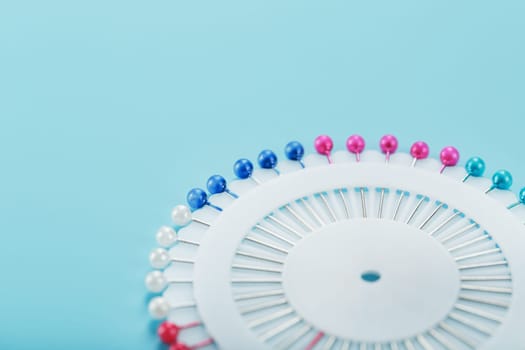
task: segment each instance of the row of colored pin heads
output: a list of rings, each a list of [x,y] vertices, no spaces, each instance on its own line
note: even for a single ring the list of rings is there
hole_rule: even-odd
[[[211,203],[205,190],[200,188],[193,188],[188,193],[186,198],[189,206],[192,210],[196,210],[208,206],[218,211],[222,211],[222,208]],[[226,179],[220,175],[213,175],[207,181],[206,188],[211,195],[215,194],[226,193],[235,198],[239,196],[233,192],[228,188]],[[233,171],[236,177],[240,179],[252,178],[257,183],[261,183],[253,175],[254,167],[251,161],[243,158],[236,161],[233,167]],[[304,168],[302,161],[304,154],[304,148],[300,142],[296,141],[291,141],[286,146],[284,151],[286,158],[292,161],[296,161]],[[177,205],[172,212],[172,219],[177,226],[186,226],[192,219],[191,210],[183,205]],[[278,160],[277,156],[272,150],[263,150],[258,157],[258,163],[261,168],[266,169],[273,169],[279,174],[278,168],[276,168]]]
[[[236,177],[240,179],[246,179],[252,177],[256,182],[260,182],[255,178],[253,178],[254,164],[249,160],[244,158],[236,161],[234,164],[233,170]],[[273,169],[279,174],[277,167],[278,161],[277,155],[272,150],[263,150],[259,155],[257,159],[259,166],[263,169]],[[294,141],[290,141],[286,146],[284,151],[286,158],[292,161],[298,161],[303,168],[302,159],[304,155],[304,148],[301,143]]]
[[[207,205],[219,211],[223,209],[209,202],[207,192],[200,188],[192,188],[187,195],[187,201],[190,207],[194,210],[199,209]],[[235,198],[239,197],[235,194],[228,189],[226,179],[220,175],[212,175],[207,182],[207,188],[210,194],[228,193]],[[246,179],[252,176],[254,167],[251,161],[247,159],[240,159],[234,163],[234,174],[240,179]],[[278,174],[277,165],[278,159],[276,154],[270,150],[263,150],[258,157],[258,163],[261,168],[266,169],[274,169]],[[285,149],[285,154],[288,159],[301,162],[304,152],[303,146],[298,141],[293,141],[288,143]]]
[[[512,175],[506,170],[498,170],[492,177],[492,185],[485,191],[488,193],[496,189],[505,190],[511,189],[512,181]],[[463,179],[463,183],[471,177],[481,177],[485,171],[485,163],[480,157],[471,157],[465,165],[466,175]],[[443,172],[446,167],[456,166],[459,161],[459,152],[455,147],[447,146],[440,151],[440,158],[442,165],[440,172]],[[326,135],[320,135],[315,139],[314,144],[317,153],[326,156],[329,163],[332,163],[331,154],[334,144],[332,138]],[[353,135],[347,138],[346,144],[347,150],[356,155],[356,161],[360,161],[360,154],[364,151],[366,143],[362,136],[358,135]],[[398,141],[396,137],[392,135],[385,135],[380,140],[379,145],[382,152],[385,156],[386,163],[392,154],[395,153],[398,147]],[[417,161],[428,158],[430,151],[428,144],[422,141],[414,142],[409,150],[413,158],[412,166],[415,166]],[[519,197],[519,201],[509,206],[509,209],[521,204],[525,204],[525,187],[520,192]]]
[[[221,212],[221,208],[209,202],[206,190],[195,188],[188,192],[187,201],[190,207],[194,210],[199,209],[207,205]],[[250,160],[242,158],[236,161],[233,168],[235,176],[240,179],[251,179],[257,183],[261,182],[253,176],[254,166]],[[210,194],[228,193],[234,198],[239,197],[228,189],[226,179],[219,175],[212,175],[207,182],[207,189]],[[512,186],[512,176],[507,170],[499,170],[492,177],[492,186],[485,191],[488,193],[495,189],[506,190]],[[332,163],[331,155],[334,145],[332,138],[327,135],[319,135],[314,142],[314,147],[318,154],[324,155],[330,164]],[[454,147],[448,146],[441,150],[440,155],[441,166],[440,173],[448,167],[456,166],[460,158],[458,150]],[[465,169],[467,173],[463,180],[464,183],[471,177],[481,177],[485,170],[485,163],[480,157],[473,157],[466,162]],[[399,143],[395,135],[385,135],[380,139],[379,146],[381,151],[385,156],[385,162],[389,162],[391,156],[397,151]],[[356,161],[360,161],[361,155],[365,148],[366,143],[363,137],[359,135],[351,135],[346,142],[346,147],[349,152],[355,155]],[[278,159],[277,155],[271,150],[264,150],[258,155],[257,162],[262,169],[273,169],[279,174],[277,167]],[[284,152],[287,159],[298,162],[304,167],[302,160],[304,153],[304,147],[298,141],[292,141],[287,144]],[[428,158],[430,150],[428,144],[422,141],[417,141],[410,147],[410,153],[413,158],[412,166],[416,165],[417,161]],[[524,196],[520,196],[520,203],[525,203],[525,191]]]
[[[490,187],[484,193],[488,193],[496,189],[503,190],[509,190],[513,184],[513,180],[512,176],[510,172],[506,170],[497,170],[493,175],[491,179],[492,183]],[[484,174],[486,167],[485,163],[482,158],[476,157],[472,157],[467,161],[465,165],[465,169],[467,173],[463,179],[463,182],[467,181],[470,177],[480,177]],[[520,192],[519,198],[518,202],[509,206],[509,209],[514,207],[520,204],[525,204],[525,187]]]
[[[329,163],[332,163],[331,154],[333,147],[333,140],[328,135],[319,135],[314,142],[314,147],[318,154],[326,156]],[[385,161],[389,162],[390,158],[397,150],[399,144],[397,138],[393,135],[385,135],[380,139],[379,146],[382,153],[385,154]],[[366,143],[363,137],[359,135],[351,135],[346,142],[347,151],[356,155],[356,161],[360,161],[360,154],[364,151]],[[442,167],[441,172],[447,167],[456,165],[459,160],[459,153],[456,148],[449,146],[443,149],[440,153],[440,158],[443,166]],[[428,144],[422,141],[417,141],[410,147],[410,153],[413,158],[412,166],[415,166],[417,161],[428,158],[429,154],[429,148]]]
[[[190,207],[194,210],[199,209],[207,205],[219,211],[223,209],[209,202],[207,192],[200,188],[192,188],[187,195],[187,201]],[[228,193],[235,198],[239,198],[236,194],[230,191],[227,186],[227,182],[225,178],[219,175],[212,175],[207,182],[207,188],[210,194]],[[255,182],[259,183],[260,181],[253,177],[254,166],[250,160],[242,158],[236,161],[233,168],[235,176],[240,179],[246,179],[251,177]],[[279,174],[277,167],[278,159],[277,155],[272,150],[263,150],[259,155],[257,160],[260,167],[264,169],[273,169]],[[285,148],[285,155],[290,160],[299,162],[303,168],[302,159],[304,155],[304,148],[300,142],[292,141],[287,144]]]

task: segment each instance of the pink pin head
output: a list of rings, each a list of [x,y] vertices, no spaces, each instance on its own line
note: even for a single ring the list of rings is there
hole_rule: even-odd
[[[346,144],[348,151],[357,155],[356,156],[359,160],[359,154],[364,150],[365,146],[365,141],[363,137],[359,135],[353,135],[349,137],[348,138]]]
[[[396,137],[392,135],[386,135],[381,138],[380,143],[380,148],[383,153],[387,155],[387,162],[388,160],[390,155],[394,153],[397,149],[398,145],[398,141]]]
[[[440,170],[440,174],[441,173],[446,169],[444,168],[454,166],[458,163],[459,159],[459,154],[458,150],[454,147],[450,146],[446,146],[448,147],[443,148],[440,153],[440,159],[442,163],[442,166]]]
[[[328,158],[329,162],[331,162],[330,155],[333,148],[333,142],[331,138],[329,136],[325,135],[321,135],[316,138],[314,142],[314,146],[316,150],[319,154],[324,155]]]
[[[455,147],[450,146],[444,147],[440,153],[440,159],[444,167],[450,166],[454,166],[458,163],[459,159],[459,153],[458,151]]]
[[[425,159],[429,156],[429,148],[428,144],[422,141],[417,141],[419,142],[416,142],[411,146],[410,153],[412,157],[418,160]]]

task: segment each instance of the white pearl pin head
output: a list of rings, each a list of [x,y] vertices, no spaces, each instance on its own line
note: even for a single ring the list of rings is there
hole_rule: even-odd
[[[157,248],[152,251],[151,252],[149,257],[151,266],[154,268],[160,269],[164,268],[169,264],[170,258],[169,254],[167,250],[162,248]]]
[[[190,223],[192,217],[190,209],[187,206],[183,205],[178,205],[172,210],[171,217],[172,217],[172,221],[178,226],[184,226]]]
[[[160,246],[165,247],[169,247],[173,245],[177,240],[177,234],[174,229],[168,226],[163,226],[157,231],[156,238],[157,242]]]
[[[155,297],[149,302],[148,309],[151,316],[155,319],[162,319],[166,318],[170,310],[170,306],[168,302],[165,298],[161,297]]]
[[[148,290],[149,291],[153,293],[158,293],[162,291],[166,288],[167,284],[167,280],[163,273],[160,271],[153,271],[149,273],[148,274],[145,279],[145,284]]]

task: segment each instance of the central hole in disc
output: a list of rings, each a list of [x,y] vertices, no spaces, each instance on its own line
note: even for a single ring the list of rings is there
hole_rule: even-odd
[[[379,272],[375,271],[366,271],[361,274],[361,276],[362,280],[366,282],[372,283],[376,282],[381,278],[381,274]]]

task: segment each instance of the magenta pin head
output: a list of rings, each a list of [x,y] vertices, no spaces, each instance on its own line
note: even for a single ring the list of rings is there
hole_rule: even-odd
[[[418,160],[426,159],[429,155],[429,148],[428,144],[422,141],[417,141],[411,146],[410,153],[412,157]]]
[[[314,146],[316,150],[319,154],[327,156],[327,157],[330,162],[330,154],[333,148],[333,143],[332,138],[326,135],[321,135],[316,138],[314,142]]]
[[[440,153],[440,159],[444,167],[450,166],[454,166],[458,163],[459,159],[459,154],[458,150],[454,147],[450,146],[446,146],[448,147],[443,148]]]
[[[396,137],[392,135],[386,135],[381,138],[380,143],[380,150],[388,156],[394,153],[397,149],[398,145],[398,141]]]
[[[362,153],[365,147],[365,141],[363,137],[359,135],[353,135],[349,137],[348,138],[346,144],[348,151],[357,155],[358,154]]]

